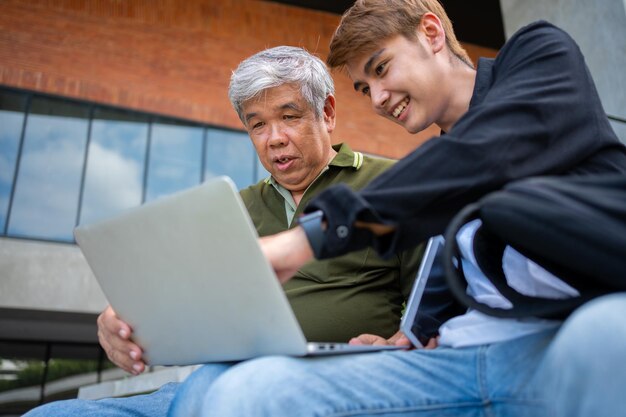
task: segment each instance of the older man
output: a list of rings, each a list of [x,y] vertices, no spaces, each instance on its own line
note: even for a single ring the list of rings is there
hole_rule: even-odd
[[[269,178],[240,192],[259,234],[263,236],[277,233],[295,226],[302,209],[310,199],[332,184],[342,183],[356,190],[362,188],[394,163],[389,160],[369,157],[353,151],[345,144],[332,146],[331,139],[336,117],[333,81],[322,61],[300,48],[278,47],[261,52],[242,62],[232,76],[229,97],[249,135],[263,165],[272,174]],[[422,251],[416,248],[387,259],[382,259],[369,248],[328,261],[314,261],[302,267],[284,288],[307,339],[325,341],[346,341],[354,336],[365,333],[391,336],[397,330],[404,301],[412,285]],[[96,401],[73,400],[55,403],[33,410],[29,415],[133,416],[138,414],[153,416],[165,415],[178,385],[168,384],[152,395]],[[131,330],[109,306],[98,319],[99,338],[110,359],[120,367],[134,374],[141,373],[145,368],[141,347],[131,341]],[[203,379],[208,374],[217,376],[229,366],[215,364],[202,368]]]

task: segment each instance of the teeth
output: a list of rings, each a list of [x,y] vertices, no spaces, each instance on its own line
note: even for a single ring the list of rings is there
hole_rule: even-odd
[[[407,97],[395,108],[392,114],[396,118],[401,114],[408,104],[409,100],[409,98]]]

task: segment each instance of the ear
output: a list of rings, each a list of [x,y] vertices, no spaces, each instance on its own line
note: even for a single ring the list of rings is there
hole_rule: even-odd
[[[335,97],[331,94],[329,94],[325,101],[323,112],[324,121],[327,127],[327,130],[330,134],[334,130],[336,122],[335,101]]]
[[[436,15],[431,12],[426,12],[422,17],[417,31],[422,34],[430,47],[433,53],[438,53],[446,46],[446,36],[441,21]]]

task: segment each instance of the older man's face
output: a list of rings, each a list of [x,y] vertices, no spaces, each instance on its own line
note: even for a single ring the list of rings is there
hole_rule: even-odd
[[[302,97],[299,88],[287,84],[265,90],[259,96],[244,103],[243,107],[244,123],[263,165],[282,186],[291,191],[302,191],[312,182],[327,164],[332,154],[330,135],[335,125],[334,97],[327,98],[323,116],[318,118],[314,111]]]

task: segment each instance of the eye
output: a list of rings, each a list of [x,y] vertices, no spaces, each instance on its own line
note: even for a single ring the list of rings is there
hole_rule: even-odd
[[[294,120],[298,118],[299,117],[295,115],[285,114],[287,115],[283,115],[283,120]]]
[[[252,125],[252,129],[256,129],[260,128],[265,124],[262,122],[257,122]]]
[[[361,89],[361,93],[366,96],[369,96],[370,94],[370,88],[367,86],[366,86]]]
[[[383,62],[376,66],[375,70],[375,74],[379,76],[383,73],[386,68],[386,66],[387,62]]]

